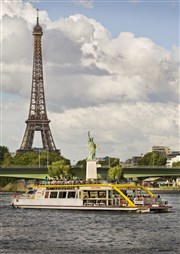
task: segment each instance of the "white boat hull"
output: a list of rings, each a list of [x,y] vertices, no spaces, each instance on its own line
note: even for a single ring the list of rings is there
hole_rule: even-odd
[[[106,206],[99,206],[93,205],[95,206],[81,205],[57,205],[57,203],[55,204],[43,204],[43,202],[36,201],[38,200],[27,200],[23,199],[21,203],[21,200],[12,202],[12,206],[15,208],[37,209],[49,209],[68,210],[73,210],[92,211],[113,211],[136,212],[141,213],[150,212],[150,209],[148,208],[143,207],[143,208],[136,207],[132,207]]]
[[[97,211],[134,211],[132,212],[139,210],[139,208],[131,207],[110,207],[102,206],[104,207],[96,206],[73,206],[49,205],[45,205],[21,204],[16,205],[18,204],[13,203],[12,206],[15,208],[26,208],[33,209],[31,208],[42,209],[51,209],[68,210],[80,210]]]

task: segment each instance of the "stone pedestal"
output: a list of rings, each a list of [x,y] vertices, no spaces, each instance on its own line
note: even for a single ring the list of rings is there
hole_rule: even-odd
[[[86,165],[86,180],[91,179],[97,179],[97,169],[96,160],[87,160]]]

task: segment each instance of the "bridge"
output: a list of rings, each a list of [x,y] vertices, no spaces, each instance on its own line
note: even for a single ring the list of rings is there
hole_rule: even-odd
[[[0,177],[8,177],[22,179],[44,179],[49,176],[48,175],[48,170],[47,166],[15,166],[11,167],[1,166],[0,169]],[[142,178],[160,176],[164,177],[169,176],[180,177],[180,168],[155,167],[149,167],[143,166],[145,167],[124,167],[123,170],[125,179],[126,178],[135,178],[133,177]],[[83,168],[76,166],[71,166],[72,174],[78,177],[79,178],[85,178],[85,170],[83,170]],[[98,173],[102,175],[104,179],[108,176],[107,175],[109,167],[105,166],[105,167],[98,168]]]
[[[6,166],[1,166],[0,169],[0,177],[6,177],[22,179],[45,179],[48,174],[48,170],[47,166],[40,166],[42,167],[36,166],[12,166],[14,167]]]
[[[147,177],[163,177],[170,176],[179,177],[180,175],[180,168],[176,168],[160,167],[149,167],[143,166],[145,167],[131,167],[125,168],[123,169],[124,173],[124,177],[127,178],[131,178],[138,177],[136,178]]]

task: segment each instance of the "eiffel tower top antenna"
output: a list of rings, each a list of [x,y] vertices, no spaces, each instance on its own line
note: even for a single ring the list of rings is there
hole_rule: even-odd
[[[43,34],[42,28],[39,24],[39,9],[37,9],[37,22],[33,30],[34,42],[33,70],[32,73],[32,84],[30,104],[28,120],[27,118],[26,123],[26,128],[22,142],[19,150],[17,150],[17,153],[23,153],[40,150],[49,151],[54,151],[60,153],[60,150],[57,149],[54,142],[49,125],[50,121],[47,116],[45,100],[44,84],[43,79],[43,70],[42,53],[41,38]],[[34,138],[34,134],[39,131],[41,134],[43,148],[32,148]]]
[[[37,23],[39,26],[39,9],[35,9],[37,10]]]

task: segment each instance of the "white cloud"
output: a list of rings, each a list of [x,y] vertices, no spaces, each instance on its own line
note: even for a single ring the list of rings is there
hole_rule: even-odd
[[[79,160],[87,155],[87,133],[90,129],[96,141],[100,146],[100,149],[98,149],[97,153],[99,157],[107,155],[120,157],[123,160],[129,156],[134,155],[139,155],[143,152],[148,152],[148,147],[155,145],[166,145],[170,143],[175,149],[178,149],[178,143],[177,143],[179,119],[177,114],[178,108],[176,104],[170,104],[166,110],[164,110],[164,104],[160,103],[126,103],[124,104],[114,103],[93,107],[74,109],[68,110],[60,114],[58,113],[53,113],[50,118],[55,120],[52,124],[53,129],[57,137],[57,142],[61,144],[62,150],[69,158],[70,155],[69,146],[77,147],[76,153],[71,154],[71,158],[78,156]]]
[[[129,32],[122,33],[116,38],[112,38],[110,32],[98,22],[79,14],[53,21],[49,20],[48,13],[40,11],[39,15],[44,33],[42,40],[43,45],[44,79],[48,116],[51,121],[52,133],[57,147],[61,149],[63,154],[71,159],[84,159],[87,155],[87,131],[90,131],[101,148],[98,151],[99,156],[119,156],[123,159],[146,152],[151,145],[169,145],[174,149],[178,149],[178,104],[179,84],[178,49],[174,48],[169,51],[157,45],[149,38],[140,38]],[[36,21],[36,11],[30,3],[17,2],[4,2],[3,7],[4,12],[3,21],[2,46],[3,52],[2,65],[3,95],[3,143],[13,150],[18,149],[25,129],[25,121],[27,117],[30,97],[33,47],[32,28]]]
[[[95,1],[91,0],[79,0],[75,1],[75,4],[84,6],[86,8],[92,9],[93,7],[93,2]]]
[[[30,27],[35,24],[34,23],[35,18],[37,15],[37,11],[34,7],[33,9],[31,3],[25,2],[24,2],[21,0],[17,1],[6,1],[2,2],[2,16],[7,15],[12,18],[16,17],[17,18],[21,17],[22,18],[29,24],[29,28]],[[41,19],[43,22],[44,23],[48,22],[49,20],[47,12],[43,11],[40,11]]]

